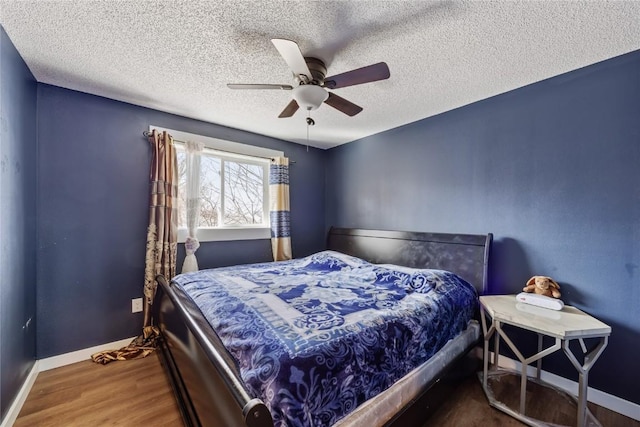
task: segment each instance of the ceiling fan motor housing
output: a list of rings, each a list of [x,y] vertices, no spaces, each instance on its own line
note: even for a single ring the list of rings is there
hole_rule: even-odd
[[[323,61],[317,58],[311,57],[305,57],[304,59],[311,74],[312,84],[322,85],[327,72],[327,68]]]

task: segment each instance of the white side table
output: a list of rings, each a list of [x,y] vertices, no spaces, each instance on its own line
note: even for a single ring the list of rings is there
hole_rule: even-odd
[[[560,312],[518,302],[514,295],[480,296],[482,326],[484,335],[484,340],[482,385],[491,405],[531,426],[547,426],[544,422],[525,416],[525,403],[528,365],[537,361],[536,378],[538,383],[542,383],[540,376],[542,358],[557,351],[561,348],[579,373],[578,402],[577,426],[600,425],[587,408],[588,372],[599,357],[608,343],[608,338],[611,333],[611,327],[574,307],[566,306]],[[500,337],[504,340],[522,364],[519,411],[514,410],[493,398],[493,394],[487,385],[488,378],[504,370],[498,369]],[[508,337],[501,326],[506,324],[538,333],[538,353],[526,359]],[[580,363],[568,346],[572,340],[579,340],[584,357],[584,363]],[[489,372],[489,340],[494,336],[494,364]],[[542,348],[543,336],[555,337],[555,343],[546,349]],[[588,350],[584,341],[587,337],[600,339],[592,350]],[[492,319],[490,327],[487,328],[486,314]]]

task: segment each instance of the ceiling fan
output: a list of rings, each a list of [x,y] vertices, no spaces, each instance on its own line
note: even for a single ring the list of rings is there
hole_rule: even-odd
[[[362,111],[361,107],[325,89],[334,89],[387,79],[390,75],[389,69],[386,63],[382,62],[328,77],[325,77],[327,70],[323,61],[313,57],[304,57],[295,41],[283,39],[271,39],[272,42],[291,70],[294,76],[294,85],[266,84],[226,84],[231,89],[276,89],[293,91],[293,98],[278,117],[282,118],[291,117],[301,107],[309,111],[317,109],[323,102],[327,104],[349,116],[354,116]]]

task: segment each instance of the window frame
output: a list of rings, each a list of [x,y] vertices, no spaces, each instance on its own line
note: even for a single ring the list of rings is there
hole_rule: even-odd
[[[244,240],[271,239],[271,230],[269,220],[269,180],[268,175],[270,158],[285,156],[284,152],[216,138],[149,125],[149,132],[155,129],[160,132],[167,131],[173,138],[176,143],[182,145],[187,141],[199,142],[203,144],[206,152],[221,158],[225,161],[244,161],[248,163],[265,165],[266,174],[263,184],[263,206],[265,223],[260,225],[229,226],[217,227],[198,227],[197,237],[200,242]],[[184,243],[187,237],[187,227],[178,227],[178,243]],[[224,199],[224,191],[220,195]],[[225,200],[220,200],[223,205]],[[224,186],[224,180],[220,183]]]

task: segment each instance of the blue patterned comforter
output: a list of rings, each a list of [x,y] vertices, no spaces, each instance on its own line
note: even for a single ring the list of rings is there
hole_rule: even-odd
[[[464,329],[476,310],[477,296],[473,287],[453,273],[437,270],[418,270],[371,264],[357,258],[331,251],[324,251],[305,258],[289,261],[220,268],[179,275],[173,279],[193,299],[237,362],[238,368],[250,394],[263,400],[272,413],[275,426],[329,426],[345,416],[361,403],[383,391],[434,354],[448,341]]]

